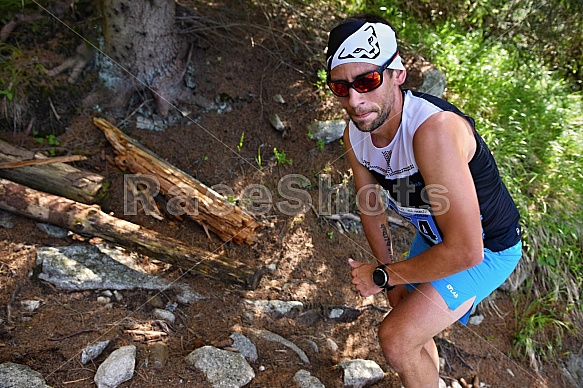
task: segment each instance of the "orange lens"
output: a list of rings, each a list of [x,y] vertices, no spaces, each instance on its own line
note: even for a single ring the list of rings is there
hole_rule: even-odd
[[[380,73],[376,71],[365,75],[360,78],[356,79],[352,84],[355,90],[361,93],[365,93],[373,90],[379,87],[382,82],[381,78]]]
[[[343,97],[348,96],[349,92],[349,85],[345,84],[346,83],[333,82],[329,82],[329,86],[333,92],[335,94],[340,97]]]

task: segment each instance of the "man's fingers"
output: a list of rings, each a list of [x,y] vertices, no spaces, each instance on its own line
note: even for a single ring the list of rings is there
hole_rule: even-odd
[[[348,264],[349,264],[351,268],[357,268],[361,266],[363,264],[359,262],[352,259],[353,258],[348,258]]]

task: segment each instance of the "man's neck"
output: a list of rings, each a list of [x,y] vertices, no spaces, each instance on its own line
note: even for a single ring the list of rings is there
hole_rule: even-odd
[[[381,126],[371,133],[371,139],[373,144],[378,148],[384,148],[390,144],[396,135],[400,125],[403,111],[403,94],[399,88],[396,87],[394,103],[387,119]]]

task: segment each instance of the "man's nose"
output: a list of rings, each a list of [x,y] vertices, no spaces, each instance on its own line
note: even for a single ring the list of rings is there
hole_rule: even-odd
[[[348,95],[348,102],[349,106],[354,107],[356,107],[363,103],[364,99],[364,94],[360,93],[353,88],[349,88]]]

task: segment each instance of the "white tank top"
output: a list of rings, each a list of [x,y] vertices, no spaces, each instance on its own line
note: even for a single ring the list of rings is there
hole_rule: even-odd
[[[414,98],[409,90],[404,95],[404,100],[402,120],[395,136],[391,143],[383,148],[376,147],[372,142],[370,133],[359,131],[353,122],[349,121],[349,134],[352,147],[359,162],[369,169],[380,173],[387,179],[397,179],[412,175],[418,171],[413,150],[413,138],[419,126],[432,115],[443,110],[420,98]]]

